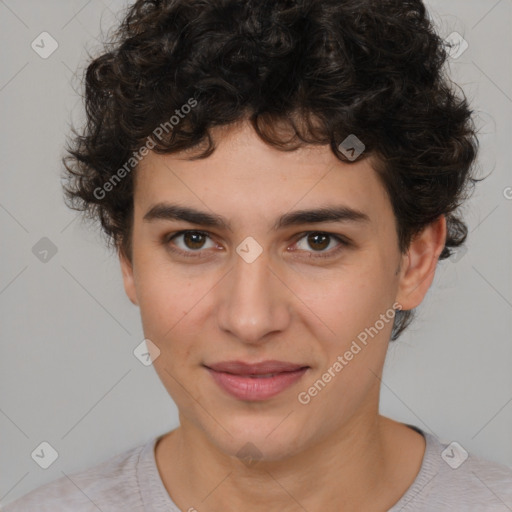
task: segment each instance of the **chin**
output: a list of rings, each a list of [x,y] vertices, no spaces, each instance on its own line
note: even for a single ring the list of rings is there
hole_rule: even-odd
[[[240,459],[249,466],[259,461],[276,461],[283,460],[295,454],[305,447],[306,442],[304,431],[289,418],[282,421],[288,413],[258,418],[253,417],[237,418],[233,415],[228,422],[218,418],[229,434],[223,428],[204,429],[207,436],[214,445],[223,453]]]

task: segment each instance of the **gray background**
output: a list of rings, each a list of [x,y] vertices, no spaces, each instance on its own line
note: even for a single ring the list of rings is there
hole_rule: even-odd
[[[115,23],[125,2],[119,0],[33,1],[0,0],[0,30],[2,34],[0,81],[1,136],[0,215],[2,258],[0,280],[1,336],[0,389],[0,503],[5,504],[47,482],[95,464],[177,426],[177,410],[152,368],[136,360],[132,351],[143,339],[138,309],[126,299],[116,256],[105,249],[99,231],[83,225],[63,203],[60,185],[60,160],[70,123],[79,126],[81,118],[80,79],[87,53],[99,49],[98,37]],[[435,0],[428,3],[443,38],[456,30],[469,42],[468,51],[450,63],[452,78],[461,85],[478,113],[482,147],[480,163],[485,172],[494,171],[477,189],[464,211],[471,231],[466,252],[439,265],[434,284],[410,329],[390,348],[382,385],[382,414],[417,425],[447,441],[456,440],[469,452],[512,466],[512,371],[511,214],[512,178],[511,167],[512,73],[510,69],[512,0]],[[30,456],[42,441],[50,442],[60,456],[47,470],[41,469]],[[44,60],[30,46],[42,31],[48,31],[60,46],[51,56]],[[31,250],[44,236],[51,240],[58,252],[42,261]]]

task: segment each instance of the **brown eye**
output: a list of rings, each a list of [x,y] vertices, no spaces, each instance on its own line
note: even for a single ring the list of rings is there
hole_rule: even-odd
[[[201,249],[203,246],[206,238],[204,234],[197,232],[188,232],[183,235],[183,240],[187,248],[192,249]]]
[[[305,234],[297,241],[296,246],[298,250],[308,253],[309,257],[331,257],[336,255],[342,250],[350,245],[348,241],[345,240],[341,237],[333,234],[321,232],[310,232]]]
[[[215,244],[207,233],[199,231],[186,230],[177,233],[170,237],[166,237],[164,242],[168,249],[174,252],[189,256],[205,256],[203,249],[208,249],[215,248]],[[211,245],[205,245],[209,241]]]
[[[313,233],[308,235],[307,239],[309,246],[317,250],[323,250],[330,245],[329,244],[330,239],[329,235],[322,233]]]

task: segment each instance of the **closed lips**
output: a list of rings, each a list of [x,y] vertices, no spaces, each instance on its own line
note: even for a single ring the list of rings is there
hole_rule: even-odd
[[[265,361],[257,363],[248,363],[241,361],[226,361],[205,366],[209,371],[214,380],[224,392],[240,400],[251,401],[260,401],[267,400],[279,394],[296,383],[303,376],[310,366],[280,361]]]
[[[227,361],[213,364],[205,365],[208,368],[217,372],[227,373],[235,375],[257,378],[271,377],[277,374],[297,371],[308,367],[309,366],[279,361],[265,361],[258,363],[248,363],[241,361]]]

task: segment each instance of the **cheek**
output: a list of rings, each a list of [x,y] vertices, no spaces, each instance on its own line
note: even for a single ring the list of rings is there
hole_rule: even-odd
[[[187,407],[180,400],[183,390],[180,384],[184,381],[181,371],[184,366],[188,366],[192,355],[198,352],[191,341],[195,339],[193,331],[195,323],[190,321],[191,315],[186,313],[191,309],[194,297],[189,286],[178,279],[153,272],[144,276],[143,284],[139,289],[139,305],[144,334],[145,338],[149,339],[160,349],[160,354],[153,362],[153,367],[170,395],[179,401],[182,406]]]
[[[318,279],[300,280],[294,288],[297,294],[307,306],[316,325],[318,323],[317,333],[327,344],[337,349],[351,342],[361,331],[373,324],[378,320],[381,314],[385,313],[394,302],[391,283],[391,277],[383,264],[376,261],[368,260],[367,264],[345,266]]]
[[[210,279],[205,276],[197,276],[185,275],[181,270],[168,264],[154,261],[146,262],[139,272],[137,286],[141,319],[145,337],[154,342],[160,350],[160,357],[156,359],[154,363],[157,370],[159,365],[165,367],[174,374],[178,369],[180,364],[197,363],[197,357],[201,352],[196,345],[204,338],[199,331],[207,326],[206,318],[208,317],[211,298],[207,291],[214,287],[216,280],[214,276]]]
[[[168,269],[163,268],[157,264],[153,265],[147,264],[141,271],[137,277],[137,293],[139,301],[140,312],[145,335],[150,339],[154,338],[158,345],[166,343],[186,317],[194,298],[190,285],[176,273],[170,273]]]

